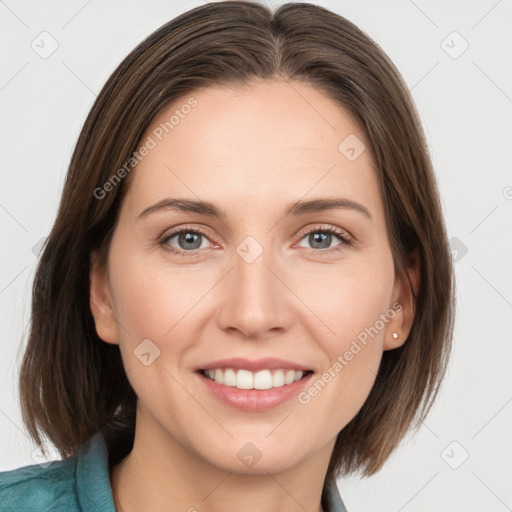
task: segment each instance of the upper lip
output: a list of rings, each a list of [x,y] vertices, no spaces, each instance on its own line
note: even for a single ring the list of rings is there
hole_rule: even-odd
[[[312,369],[298,363],[281,359],[268,357],[255,360],[252,360],[244,358],[236,358],[217,360],[197,367],[196,371],[203,370],[208,370],[220,368],[245,369],[254,372],[266,369],[290,369],[302,371],[312,371]]]

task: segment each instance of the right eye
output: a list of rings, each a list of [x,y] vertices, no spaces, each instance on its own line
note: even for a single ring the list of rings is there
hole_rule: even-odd
[[[181,256],[190,255],[192,256],[197,255],[199,249],[211,246],[211,243],[204,245],[205,240],[201,240],[208,237],[207,233],[202,230],[195,227],[196,228],[181,228],[165,234],[160,240],[160,245],[166,250],[174,254],[183,255]],[[172,244],[173,239],[178,246]]]

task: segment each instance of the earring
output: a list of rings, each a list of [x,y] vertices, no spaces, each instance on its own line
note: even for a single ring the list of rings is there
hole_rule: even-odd
[[[398,335],[396,332],[393,332],[392,335],[395,340],[397,340],[399,336]]]

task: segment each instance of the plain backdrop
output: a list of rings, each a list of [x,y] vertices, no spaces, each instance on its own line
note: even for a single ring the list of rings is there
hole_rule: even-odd
[[[440,397],[417,434],[408,436],[381,472],[369,479],[354,477],[337,481],[348,511],[434,511],[497,512],[512,510],[512,338],[512,166],[510,149],[512,145],[512,1],[452,1],[399,0],[387,1],[318,1],[352,21],[374,39],[394,61],[412,92],[422,120],[437,175],[456,271],[458,303],[453,355]],[[29,321],[30,291],[40,244],[51,228],[70,156],[83,122],[100,88],[120,61],[146,36],[173,17],[204,2],[151,0],[146,2],[82,0],[44,2],[0,0],[0,66],[1,158],[0,215],[1,237],[0,298],[1,318],[0,471],[38,462],[37,451],[24,432],[18,400],[17,375]]]

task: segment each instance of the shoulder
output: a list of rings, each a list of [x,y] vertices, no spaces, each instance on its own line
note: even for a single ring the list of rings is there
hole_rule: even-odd
[[[86,442],[80,449],[76,456],[39,465],[32,465],[5,472],[0,472],[0,512],[80,512],[84,511],[105,512],[115,512],[115,509],[109,477],[108,454],[107,445],[102,433],[99,432]]]
[[[76,458],[55,461],[48,464],[40,465],[36,464],[0,473],[0,511],[5,512],[18,512],[22,510],[27,512],[60,511],[72,512],[79,510],[75,492]]]

